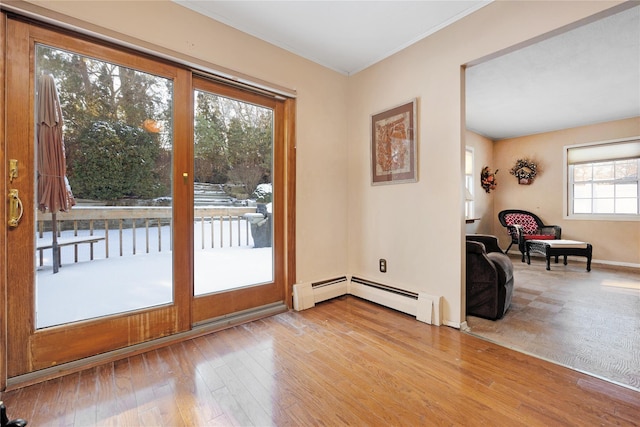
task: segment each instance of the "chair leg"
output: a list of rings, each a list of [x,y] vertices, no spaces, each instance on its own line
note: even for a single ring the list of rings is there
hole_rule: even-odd
[[[28,423],[26,420],[20,419],[9,420],[6,411],[6,407],[2,401],[0,401],[0,423],[1,427],[25,427]]]
[[[522,255],[521,262],[525,262],[525,260],[526,246],[524,241],[518,243],[518,248],[520,251]]]
[[[505,251],[505,254],[507,254],[509,249],[510,249],[513,244],[513,240],[509,245]]]

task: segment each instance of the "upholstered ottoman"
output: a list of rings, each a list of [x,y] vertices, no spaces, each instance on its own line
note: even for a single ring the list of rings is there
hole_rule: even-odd
[[[525,242],[527,263],[530,264],[530,252],[535,252],[545,255],[546,259],[546,269],[550,271],[550,257],[554,255],[556,264],[559,256],[564,256],[564,265],[567,265],[567,255],[579,256],[583,256],[587,258],[587,271],[591,271],[592,245],[589,243],[579,241],[559,239],[557,240],[529,240]]]

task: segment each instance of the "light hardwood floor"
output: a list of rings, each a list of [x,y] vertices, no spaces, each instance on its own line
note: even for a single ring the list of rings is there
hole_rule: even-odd
[[[285,426],[327,425],[385,426],[460,425],[468,426],[635,425],[640,419],[640,393],[494,344],[451,328],[426,325],[407,315],[352,297],[340,297],[303,312],[288,312],[46,382],[2,394],[10,416],[26,418],[32,426],[85,426],[89,425],[132,426],[276,425]]]
[[[635,269],[613,269],[594,263],[591,273],[586,271],[584,262],[577,262],[577,258],[569,257],[568,265],[551,263],[551,271],[546,271],[544,258],[532,258],[531,265],[520,262],[519,256],[512,255],[515,282],[512,305],[502,319],[494,321],[468,316],[467,320],[471,333],[508,347],[523,351],[602,378],[640,390],[640,272]]]

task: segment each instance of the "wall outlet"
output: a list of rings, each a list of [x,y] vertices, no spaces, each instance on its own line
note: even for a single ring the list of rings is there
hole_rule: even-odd
[[[379,268],[380,272],[385,273],[387,272],[387,263],[386,259],[380,259],[379,262]]]

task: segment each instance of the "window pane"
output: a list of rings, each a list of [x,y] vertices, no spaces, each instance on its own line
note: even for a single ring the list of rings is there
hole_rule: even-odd
[[[598,183],[593,185],[593,198],[614,198],[614,185],[610,183]]]
[[[195,252],[194,261],[194,295],[201,295],[272,282],[274,278],[273,224],[272,211],[273,131],[274,111],[268,108],[225,97],[197,89],[194,93],[194,201],[196,216],[194,235]]]
[[[602,163],[600,164],[594,164],[593,171],[594,176],[593,179],[594,181],[603,180],[612,180],[615,178],[614,173],[614,163]]]
[[[608,199],[594,199],[593,204],[593,213],[600,214],[610,213],[614,213],[614,198]]]
[[[586,214],[591,213],[591,199],[585,200],[586,199],[583,199],[579,200],[574,200],[574,206],[573,213],[578,214]]]
[[[592,168],[591,164],[587,165],[575,165],[573,173],[574,178],[574,182],[590,181],[592,178]]]
[[[638,160],[629,160],[627,161],[620,161],[616,162],[615,167],[615,179],[638,179]]]
[[[34,230],[39,251],[36,269],[36,329],[170,303],[173,299],[173,282],[171,240],[172,192],[173,84],[172,80],[97,59],[43,45],[36,45],[36,85],[44,73],[53,76],[62,109],[67,178],[77,204],[62,216],[58,212],[54,221],[50,212],[38,212],[38,230]],[[76,246],[71,243],[81,239],[85,242]],[[55,221],[59,233],[51,232]],[[60,254],[60,263],[52,253],[56,252]]]
[[[473,152],[469,150],[465,150],[465,174],[468,175],[472,175],[473,173]]]
[[[465,218],[472,218],[474,214],[474,200],[473,202],[474,194],[474,184],[473,186],[474,181],[472,175],[465,175],[465,184],[466,188],[465,193]],[[466,199],[471,196],[471,200]],[[467,193],[468,190],[468,195]]]
[[[616,206],[616,213],[621,214],[638,214],[638,202],[636,198],[630,198],[628,199],[616,199],[615,208]]]
[[[630,184],[624,183],[626,184],[615,184],[615,191],[616,197],[622,198],[637,197],[638,193],[638,183],[628,183]]]
[[[586,198],[591,198],[592,192],[592,184],[575,184],[574,187],[574,197],[579,199]]]

